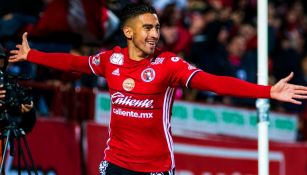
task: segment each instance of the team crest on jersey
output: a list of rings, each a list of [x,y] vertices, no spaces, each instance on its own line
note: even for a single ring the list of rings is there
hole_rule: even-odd
[[[135,82],[132,78],[128,78],[123,81],[123,85],[122,85],[124,90],[129,91],[133,90],[135,86]]]
[[[146,68],[148,69],[143,70],[141,74],[141,77],[144,82],[152,82],[150,81],[154,80],[155,76],[155,72],[154,69],[150,68]]]
[[[123,54],[119,53],[113,53],[110,58],[110,62],[113,64],[119,65],[123,65],[124,61],[124,57]]]
[[[173,62],[177,62],[181,59],[178,57],[173,57],[171,59]]]

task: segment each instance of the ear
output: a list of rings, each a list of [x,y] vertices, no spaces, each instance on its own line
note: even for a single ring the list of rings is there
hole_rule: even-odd
[[[132,39],[133,33],[133,32],[132,28],[126,25],[126,26],[123,27],[123,32],[126,38],[128,39]]]

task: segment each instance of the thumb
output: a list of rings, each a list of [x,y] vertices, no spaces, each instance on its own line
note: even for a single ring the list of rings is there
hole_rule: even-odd
[[[288,76],[283,79],[286,83],[287,82],[290,81],[293,77],[294,73],[292,71]]]
[[[27,37],[28,33],[26,31],[24,34],[23,32],[22,39],[22,45],[25,45],[23,44],[28,45],[28,42]]]

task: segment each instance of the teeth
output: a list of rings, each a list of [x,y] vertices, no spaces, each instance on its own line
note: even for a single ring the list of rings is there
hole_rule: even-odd
[[[149,44],[155,44],[157,42],[153,41],[148,41]]]

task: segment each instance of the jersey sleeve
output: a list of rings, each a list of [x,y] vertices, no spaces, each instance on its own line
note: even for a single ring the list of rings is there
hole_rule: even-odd
[[[60,70],[65,71],[81,72],[85,73],[90,74],[91,72],[87,64],[87,56],[77,56],[66,53],[46,53],[31,49],[27,56],[27,60],[33,63],[41,65]]]
[[[239,97],[252,98],[271,98],[270,92],[271,90],[271,86],[266,86],[254,84],[246,81],[241,80],[237,78],[230,77],[224,76],[219,76],[207,73],[207,72],[202,71],[198,73],[191,79],[191,80],[190,84],[191,88],[195,88],[200,90],[211,91],[216,93],[220,95],[227,95]]]
[[[190,64],[181,58],[174,55],[169,58],[167,62],[167,68],[169,72],[169,82],[172,87],[181,86],[189,87],[189,83],[191,79],[197,72],[201,71],[201,70]]]
[[[105,72],[108,60],[108,55],[110,55],[109,52],[101,52],[95,55],[91,56],[88,57],[88,63],[90,68],[92,72],[93,73],[98,76],[101,76],[105,77]]]

